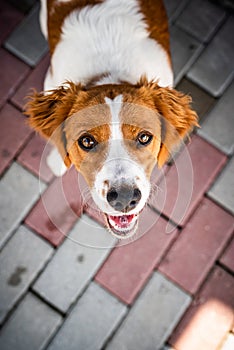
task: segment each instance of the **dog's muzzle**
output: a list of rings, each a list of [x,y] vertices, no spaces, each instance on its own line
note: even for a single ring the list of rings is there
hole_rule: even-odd
[[[107,200],[111,207],[117,211],[124,212],[122,213],[127,213],[135,208],[138,204],[141,198],[141,192],[135,185],[134,187],[127,185],[123,185],[121,186],[111,187],[109,191],[107,193]]]
[[[113,186],[108,190],[106,198],[110,206],[114,209],[115,215],[105,214],[108,227],[112,234],[114,234],[117,238],[122,239],[131,237],[136,231],[138,225],[138,221],[139,213],[135,213],[134,209],[136,208],[140,201],[142,197],[141,191],[137,186],[133,185],[122,184]],[[117,211],[120,214],[116,214]]]

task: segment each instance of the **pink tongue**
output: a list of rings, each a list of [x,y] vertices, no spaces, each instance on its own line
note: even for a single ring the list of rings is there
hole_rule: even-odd
[[[121,216],[110,216],[110,217],[118,226],[122,228],[126,228],[130,223],[132,220],[134,216],[135,215],[125,215]]]

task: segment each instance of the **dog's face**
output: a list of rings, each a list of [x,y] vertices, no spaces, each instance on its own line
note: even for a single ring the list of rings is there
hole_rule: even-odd
[[[105,215],[108,227],[113,234],[119,238],[128,238],[136,232],[139,214],[145,206],[150,193],[150,175],[156,163],[160,168],[166,161],[171,151],[192,128],[197,122],[196,113],[189,108],[190,98],[172,89],[160,87],[156,84],[148,83],[143,80],[138,84],[134,86],[128,84],[97,86],[87,90],[81,86],[70,83],[66,88],[60,88],[47,94],[35,94],[27,106],[27,113],[30,117],[30,124],[45,137],[50,138],[56,145],[68,167],[73,163],[77,170],[81,172],[88,184],[94,200],[98,207]]]

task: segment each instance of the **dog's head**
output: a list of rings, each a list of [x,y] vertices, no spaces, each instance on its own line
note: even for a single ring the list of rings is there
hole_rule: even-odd
[[[150,193],[150,175],[156,163],[160,168],[168,159],[170,154],[185,136],[197,123],[197,115],[190,107],[190,97],[184,95],[173,89],[160,87],[155,83],[149,83],[143,78],[138,84],[134,85],[127,84],[98,86],[87,89],[81,86],[70,83],[46,94],[42,93],[35,93],[31,100],[27,105],[26,112],[30,117],[30,125],[47,138],[51,138],[57,147],[67,167],[73,164],[82,173],[88,184],[94,201],[106,217],[107,224],[112,233],[119,238],[128,238],[136,231],[139,214],[145,206]]]

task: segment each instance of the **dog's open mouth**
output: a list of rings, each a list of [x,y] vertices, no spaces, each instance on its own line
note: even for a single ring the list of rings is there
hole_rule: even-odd
[[[114,216],[106,214],[105,213],[108,228],[114,236],[115,236],[119,239],[125,239],[131,237],[136,232],[138,225],[138,220],[139,214],[125,215]]]

